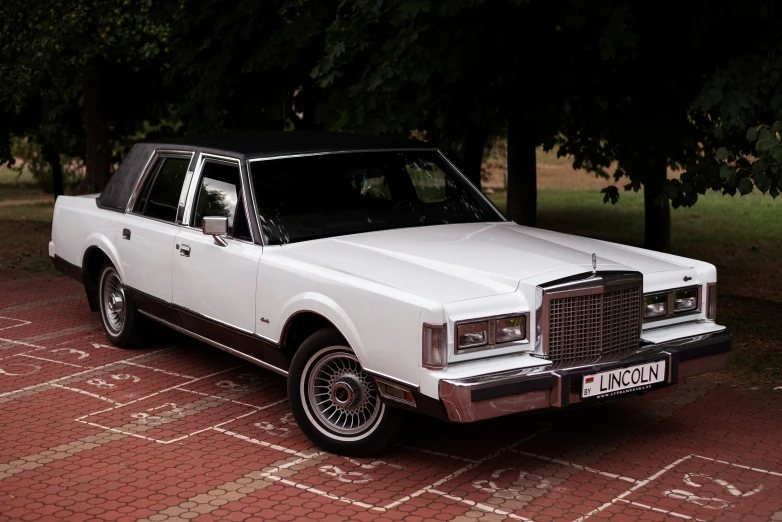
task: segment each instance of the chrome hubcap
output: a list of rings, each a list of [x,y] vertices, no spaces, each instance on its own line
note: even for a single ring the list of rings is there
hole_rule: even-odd
[[[316,363],[309,374],[308,391],[308,400],[312,410],[321,422],[330,429],[338,433],[348,435],[360,432],[372,424],[376,419],[380,411],[380,402],[372,379],[364,372],[355,356],[349,353],[337,352],[325,356]]]
[[[117,273],[113,270],[105,272],[104,277],[102,293],[103,301],[104,315],[108,328],[116,333],[120,333],[124,325],[125,317],[125,304],[124,291]]]

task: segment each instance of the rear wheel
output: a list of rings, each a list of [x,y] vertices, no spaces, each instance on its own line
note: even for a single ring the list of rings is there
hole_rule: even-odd
[[[288,394],[294,416],[302,430],[317,445],[330,452],[352,456],[364,456],[378,452],[387,446],[395,434],[398,423],[398,411],[383,404],[381,400],[373,379],[364,371],[358,359],[338,332],[333,329],[323,329],[310,336],[300,347],[293,358],[288,384]]]
[[[115,268],[110,262],[106,261],[101,267],[98,291],[99,305],[104,332],[113,345],[120,347],[130,347],[142,340],[148,327],[147,320],[140,313],[126,293],[118,273]]]

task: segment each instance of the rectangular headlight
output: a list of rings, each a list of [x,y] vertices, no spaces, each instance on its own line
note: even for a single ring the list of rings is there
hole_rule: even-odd
[[[674,302],[674,313],[696,310],[698,307],[698,290],[695,288],[676,292],[675,291]]]
[[[457,350],[480,347],[488,344],[489,340],[489,321],[482,321],[480,322],[470,323],[459,325],[457,331]]]
[[[644,296],[644,318],[646,319],[668,315],[668,294],[656,294],[658,295]]]
[[[424,323],[423,328],[423,344],[422,348],[423,352],[422,361],[424,367],[431,369],[444,369],[447,364],[447,332],[446,325],[435,325]]]
[[[500,319],[496,321],[496,344],[523,340],[526,338],[526,316],[518,316],[516,317],[512,317]]]

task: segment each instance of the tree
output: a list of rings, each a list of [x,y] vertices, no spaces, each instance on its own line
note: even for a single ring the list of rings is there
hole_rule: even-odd
[[[493,9],[479,0],[435,2],[406,0],[351,0],[342,3],[338,14],[328,29],[325,52],[312,74],[319,86],[328,92],[319,116],[330,130],[409,136],[412,130],[420,131],[457,160],[467,176],[479,184],[482,155],[488,137],[499,132],[507,124],[496,100],[507,98],[507,89],[502,80],[493,76],[493,66],[498,61],[486,59],[503,53],[503,9]]]
[[[43,132],[42,136],[47,155],[54,161],[61,145],[56,138],[64,133],[66,142],[77,142],[83,139],[84,148],[80,155],[86,158],[86,190],[101,190],[109,178],[112,160],[112,140],[137,130],[145,118],[161,114],[166,108],[161,91],[160,70],[165,67],[164,55],[170,34],[169,23],[183,5],[168,3],[153,6],[152,0],[128,2],[124,0],[66,0],[29,2],[18,0],[0,2],[0,18],[3,28],[0,62],[4,63],[0,85],[0,100],[5,101],[6,111],[24,115],[22,125],[16,129],[33,133],[47,126],[56,132]],[[80,106],[83,112],[81,122],[75,121],[68,110],[60,109]],[[44,114],[39,118],[30,115],[37,110]]]
[[[710,133],[706,138],[703,154],[699,155],[680,179],[672,181],[670,191],[674,205],[690,206],[697,201],[698,195],[709,189],[719,190],[732,196],[737,193],[745,195],[757,189],[776,198],[782,189],[782,49],[775,36],[782,12],[767,12],[757,32],[758,36],[744,53],[719,70],[707,81],[692,108],[693,113],[703,118]]]
[[[693,203],[692,169],[704,167],[704,158],[711,158],[710,147],[711,124],[707,117],[691,112],[691,106],[707,79],[719,65],[741,51],[741,43],[724,36],[729,27],[751,26],[764,16],[764,7],[751,1],[739,4],[721,3],[702,10],[700,5],[677,2],[650,3],[636,2],[613,3],[613,22],[601,37],[586,36],[584,41],[601,43],[619,37],[619,45],[613,44],[614,54],[603,52],[589,64],[603,79],[576,89],[568,99],[568,116],[563,132],[564,141],[559,153],[575,155],[575,167],[583,167],[607,176],[606,168],[616,161],[615,181],[629,177],[625,190],[644,190],[645,212],[644,246],[664,251],[670,248],[670,200],[677,206],[686,202]],[[680,183],[667,181],[668,167],[689,170]],[[620,193],[614,186],[604,189],[606,201],[617,202]],[[598,24],[587,23],[582,26],[588,32]],[[590,17],[585,5],[583,16]]]
[[[174,60],[167,76],[169,82],[186,93],[178,112],[185,133],[203,133],[282,130],[292,126],[299,130],[319,130],[315,117],[323,92],[315,88],[310,73],[323,49],[326,24],[331,21],[336,8],[336,2],[309,2],[305,0],[280,0],[274,1],[240,0],[227,9],[225,3],[218,0],[196,0],[187,8],[187,13],[172,26],[176,39],[172,49]]]

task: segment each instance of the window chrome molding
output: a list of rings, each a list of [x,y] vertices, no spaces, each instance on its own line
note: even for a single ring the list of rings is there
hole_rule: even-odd
[[[248,163],[275,160],[280,159],[297,158],[341,154],[385,152],[408,152],[417,151],[440,152],[436,147],[429,148],[427,147],[417,148],[409,147],[407,148],[389,148],[367,149],[355,149],[331,151],[325,151],[277,155],[275,156],[252,158],[247,159]]]
[[[667,308],[668,312],[666,315],[643,319],[644,324],[686,316],[700,314],[703,309],[702,297],[703,297],[702,285],[691,285],[684,287],[680,287],[667,290],[652,292],[643,295],[644,303],[642,306],[642,319],[645,308],[645,299],[648,297],[667,295]],[[697,305],[696,309],[682,312],[675,312],[675,293],[689,290],[697,290],[697,294],[696,301]]]
[[[131,213],[134,207],[139,194],[147,179],[152,173],[152,168],[156,163],[157,159],[162,158],[170,157],[174,158],[187,159],[191,162],[194,155],[194,151],[189,151],[166,149],[156,149],[151,154],[142,170],[142,174],[137,178],[136,183],[126,206],[125,213]],[[185,185],[187,185],[188,180],[187,174],[181,190],[179,202],[181,200],[182,192],[185,192]]]
[[[522,346],[530,344],[530,312],[513,313],[458,321],[454,321],[453,340],[454,355],[460,355],[495,349],[511,348],[517,346]],[[488,335],[487,344],[469,348],[459,349],[458,344],[458,330],[460,326],[476,323],[487,322]],[[521,340],[511,341],[500,343],[496,343],[496,321],[498,320],[523,316],[525,319],[525,338]]]
[[[212,161],[218,163],[236,164],[239,169],[241,194],[244,207],[245,216],[252,240],[249,242],[229,236],[230,239],[250,244],[257,244],[254,231],[250,220],[250,216],[246,199],[245,183],[242,168],[242,162],[240,158],[209,153],[201,153],[199,155],[198,160],[187,196],[187,203],[185,207],[182,223],[184,227],[194,230],[200,230],[191,224],[195,202],[195,198],[199,189],[205,163]]]

